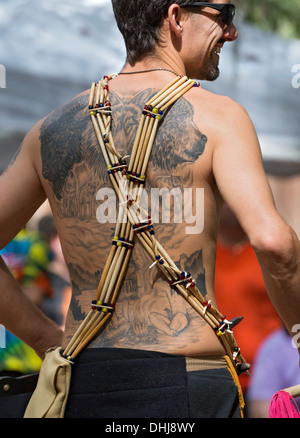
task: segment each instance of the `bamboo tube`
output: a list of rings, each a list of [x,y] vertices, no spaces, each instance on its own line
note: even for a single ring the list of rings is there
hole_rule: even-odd
[[[155,98],[150,100],[148,104],[154,107],[157,107],[159,103],[165,99],[165,98],[171,94],[185,82],[187,78],[185,76],[183,77],[178,77],[174,84],[169,87],[166,87],[165,91],[162,92],[157,94],[157,95]]]
[[[103,153],[106,164],[108,165],[109,161],[109,158],[107,153],[106,152],[105,146],[103,140],[100,129],[99,128],[96,121],[93,116],[92,119],[93,124],[96,134],[97,138],[101,148],[102,153]]]
[[[153,105],[151,106],[155,106],[155,102],[160,96],[164,95],[166,91],[171,89],[178,81],[182,79],[182,77],[178,76],[169,83],[162,89],[153,96],[150,100],[146,102],[146,106]]]
[[[122,266],[118,280],[116,285],[114,289],[114,292],[112,296],[111,303],[114,304],[115,304],[121,285],[122,285],[123,277],[128,266],[131,256],[132,251],[127,251],[124,262]]]
[[[147,165],[148,163],[147,157],[146,159],[145,156],[150,147],[152,146],[150,142],[150,138],[152,138],[153,134],[153,128],[154,120],[152,117],[149,122],[149,124],[146,135],[144,143],[142,146],[139,161],[136,166],[136,173],[141,173],[142,166],[145,161]],[[150,155],[151,154],[146,155],[149,157]]]
[[[162,112],[165,108],[173,103],[180,97],[188,91],[194,86],[194,82],[192,81],[191,81],[176,94],[174,95],[170,101],[168,101],[167,105],[165,105],[161,108]]]
[[[76,331],[75,333],[68,344],[67,345],[64,351],[64,353],[67,357],[68,356],[71,354],[71,350],[76,341],[81,335],[81,334],[84,329],[85,325],[82,323]],[[88,314],[85,318],[83,322],[84,322],[89,319],[93,312],[91,309]]]
[[[162,100],[158,103],[157,102],[156,107],[161,109],[162,110],[163,110],[169,106],[176,100],[176,96],[180,97],[183,94],[180,94],[183,89],[184,91],[188,84],[189,84],[194,82],[191,80],[186,81],[182,83],[181,83],[180,87],[176,88]]]
[[[284,389],[284,391],[288,393],[291,397],[296,398],[296,397],[300,397],[300,384],[296,385],[295,386]]]
[[[113,152],[116,156],[119,161],[122,157],[117,151],[115,147],[114,140],[113,142],[113,137],[111,131],[110,131],[108,135],[109,140],[109,144],[112,145]],[[111,120],[111,117],[110,118]]]
[[[72,341],[68,347],[65,351],[65,355],[74,357],[73,356],[73,352],[77,347],[88,334],[90,330],[94,325],[97,320],[99,315],[95,311],[91,310],[88,317],[86,317],[81,325],[79,333],[78,332],[76,336],[74,336]]]
[[[128,171],[132,172],[133,162],[134,164],[134,159],[136,152],[136,150],[140,141],[141,136],[145,119],[145,116],[143,115],[142,114],[141,119],[138,128],[138,129],[133,146],[131,153],[130,160],[128,167]]]
[[[120,255],[121,247],[118,247],[114,257],[111,263],[107,272],[104,284],[101,292],[100,301],[105,301],[104,297],[106,296],[109,285],[113,276],[115,267]]]
[[[145,154],[144,161],[141,171],[142,174],[144,175],[146,172],[147,165],[149,160],[152,149],[152,148],[157,130],[159,120],[157,119],[155,119],[154,126],[153,130],[149,139],[149,146]]]
[[[95,299],[97,300],[95,301],[99,301],[101,292],[103,287],[106,276],[110,266],[116,250],[116,247],[112,245],[110,252],[100,279],[100,281],[97,290]]]
[[[181,78],[178,76],[169,84],[160,91],[147,102],[146,107],[150,105],[155,106],[157,101],[158,103],[166,94],[167,93],[174,89],[174,87],[178,86],[177,82],[180,81],[179,83],[180,83],[184,82],[184,78]],[[143,128],[143,124],[145,120],[146,119],[144,118],[149,119],[143,115],[141,119],[141,120],[136,138],[131,155],[131,160],[129,165],[129,169],[131,172],[133,164],[133,159],[132,157],[135,156],[137,147],[139,142],[140,142],[140,136]]]
[[[143,127],[140,138],[139,143],[139,145],[143,145],[144,144],[147,131],[149,123],[149,117],[146,117],[144,121]],[[133,166],[132,167],[132,172],[136,172],[136,170],[138,163],[139,158],[141,154],[141,151],[142,147],[136,148],[136,149]]]
[[[109,313],[105,315],[101,322],[101,327],[98,327],[98,326],[95,328],[94,329],[85,340],[81,342],[73,353],[71,357],[76,358],[79,353],[88,345],[101,328],[102,327],[104,327],[106,323],[111,316],[111,314]]]
[[[96,85],[94,81],[91,85],[91,89],[89,97],[89,107],[93,106],[93,104],[95,89]]]
[[[108,286],[104,300],[105,302],[109,302],[110,301],[110,297],[113,290],[119,274],[120,269],[124,260],[125,253],[125,249],[124,247],[120,247],[120,251],[119,256],[115,261],[115,262],[112,266],[112,274],[109,280],[109,282]]]
[[[95,100],[95,104],[97,104],[97,106],[100,102],[102,90],[102,87],[100,85],[100,80],[98,83],[98,87],[96,93]]]

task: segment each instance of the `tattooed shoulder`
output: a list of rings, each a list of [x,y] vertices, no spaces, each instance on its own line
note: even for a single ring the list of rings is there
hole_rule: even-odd
[[[42,164],[42,171],[43,177],[52,183],[55,197],[59,200],[62,198],[62,193],[63,187],[74,165],[82,161],[82,154],[81,145],[87,136],[88,126],[88,116],[85,112],[87,97],[78,97],[50,114],[45,120],[41,127],[40,135]]]

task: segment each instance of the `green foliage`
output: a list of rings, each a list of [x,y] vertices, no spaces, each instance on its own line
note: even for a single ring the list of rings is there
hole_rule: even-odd
[[[287,38],[300,38],[300,0],[237,0],[233,1],[243,14],[245,20],[258,25],[264,29],[274,31]]]

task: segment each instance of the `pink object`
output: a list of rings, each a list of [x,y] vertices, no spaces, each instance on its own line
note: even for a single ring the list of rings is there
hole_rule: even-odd
[[[269,418],[300,418],[300,412],[295,400],[288,392],[284,391],[279,391],[274,394],[271,400],[269,407]]]

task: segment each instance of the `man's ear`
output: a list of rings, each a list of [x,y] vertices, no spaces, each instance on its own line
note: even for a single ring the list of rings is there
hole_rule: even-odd
[[[179,5],[174,3],[169,7],[168,14],[169,26],[170,24],[170,30],[174,32],[174,33],[177,37],[181,37],[182,36],[183,26],[184,19],[186,15],[186,12],[182,9],[181,9]]]

